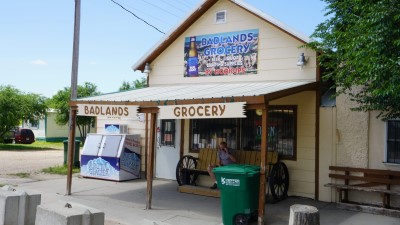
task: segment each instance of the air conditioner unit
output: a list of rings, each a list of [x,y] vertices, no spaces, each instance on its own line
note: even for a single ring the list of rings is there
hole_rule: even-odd
[[[128,134],[128,125],[126,124],[105,124],[105,133],[110,134]]]

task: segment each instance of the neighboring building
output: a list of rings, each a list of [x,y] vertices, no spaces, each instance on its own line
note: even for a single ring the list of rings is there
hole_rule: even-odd
[[[55,109],[49,109],[46,115],[41,119],[33,121],[23,121],[21,128],[30,128],[35,135],[36,140],[49,141],[47,142],[68,140],[69,128],[67,125],[58,125],[55,120],[57,113]],[[95,126],[91,128],[91,133],[96,133],[96,128]],[[76,135],[79,139],[79,132],[78,127],[76,131]]]
[[[338,201],[338,193],[333,189],[322,186],[325,184],[335,182],[328,177],[329,171],[328,165],[355,167],[359,168],[378,169],[400,171],[400,119],[393,119],[384,122],[376,117],[380,114],[376,111],[366,112],[357,112],[350,109],[357,106],[355,102],[351,101],[349,96],[345,95],[341,95],[336,98],[336,104],[320,108],[320,184],[320,200],[324,201],[333,202]],[[355,192],[350,195],[350,200],[370,204],[375,204],[381,202],[382,198],[379,193],[367,192]],[[390,198],[392,207],[400,207],[400,198],[394,195]],[[400,191],[400,187],[392,186],[391,189]]]

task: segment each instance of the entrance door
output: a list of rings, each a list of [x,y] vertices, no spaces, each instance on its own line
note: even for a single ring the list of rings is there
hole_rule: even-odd
[[[157,125],[156,153],[156,178],[162,178],[167,179],[176,180],[176,166],[179,160],[180,144],[180,120],[158,120]]]

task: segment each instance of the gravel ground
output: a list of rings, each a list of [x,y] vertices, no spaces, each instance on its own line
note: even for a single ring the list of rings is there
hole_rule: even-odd
[[[63,150],[56,150],[34,151],[8,151],[2,150],[0,153],[0,176],[9,175],[19,173],[32,173],[39,172],[41,169],[49,167],[58,165],[62,165],[63,161]]]

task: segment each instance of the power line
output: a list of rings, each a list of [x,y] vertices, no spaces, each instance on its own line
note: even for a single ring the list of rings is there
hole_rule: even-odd
[[[141,0],[144,2],[157,8],[165,12],[178,18],[182,18],[181,17],[164,9],[147,1],[145,0]]]
[[[145,20],[139,17],[135,14],[129,10],[125,8],[125,7],[113,0],[110,0],[110,1],[119,6],[123,9],[128,12],[134,16],[138,19],[142,21],[148,25],[152,27],[158,31],[159,32],[163,34],[165,34],[165,33],[156,27],[152,25]]]
[[[123,3],[125,7],[143,14],[144,15],[145,15],[161,22],[170,26],[172,26],[175,24],[172,24],[166,20],[165,19],[161,19],[152,15],[153,14],[147,13],[139,9],[134,7],[126,2],[127,1],[122,1],[122,3]],[[121,3],[121,0],[120,1]]]
[[[187,12],[179,8],[174,5],[173,5],[170,3],[164,0],[159,0],[172,7],[173,7],[173,8],[178,10],[184,13],[185,13]]]

